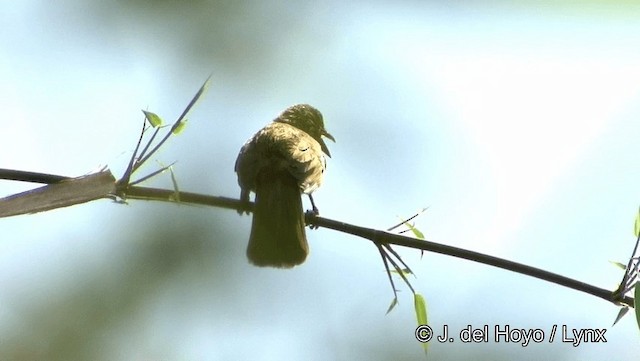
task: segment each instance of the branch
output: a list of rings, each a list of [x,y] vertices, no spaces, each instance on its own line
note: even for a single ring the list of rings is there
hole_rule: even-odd
[[[58,208],[102,198],[114,199],[116,195],[124,200],[131,199],[161,201],[176,203],[177,198],[181,204],[197,204],[244,211],[252,211],[253,203],[247,204],[237,199],[170,190],[118,184],[109,170],[77,178],[73,178],[29,172],[0,170],[0,179],[25,180],[36,182],[50,179],[58,182],[46,186],[0,199],[0,218],[12,215],[37,212]],[[307,224],[343,232],[367,239],[377,244],[390,244],[447,255],[489,265],[547,281],[595,296],[618,305],[634,307],[634,298],[627,296],[622,297],[614,292],[534,267],[492,256],[460,248],[390,233],[385,231],[362,227],[318,216],[311,212],[307,212],[304,217]],[[33,206],[35,201],[44,200],[41,205],[21,213],[11,207],[17,207],[23,197]]]
[[[0,179],[8,179],[41,183],[52,183],[45,186],[16,194],[0,199],[0,217],[4,217],[45,211],[79,204],[103,198],[113,198],[115,191],[115,179],[110,170],[104,169],[99,172],[75,178],[39,173],[0,169]]]
[[[492,256],[456,247],[394,234],[379,230],[357,226],[317,216],[308,211],[305,216],[306,222],[315,226],[329,228],[361,237],[379,243],[380,242],[447,255],[489,265],[544,280],[579,291],[587,293],[618,305],[624,305],[630,307],[634,307],[634,299],[628,296],[620,297],[611,291],[534,267]]]
[[[163,189],[133,186],[123,190],[122,196],[126,199],[161,201],[176,203],[176,196],[181,201],[177,202],[183,204],[203,205],[229,209],[253,211],[253,203],[246,204],[238,199],[216,196],[211,196],[195,193]]]

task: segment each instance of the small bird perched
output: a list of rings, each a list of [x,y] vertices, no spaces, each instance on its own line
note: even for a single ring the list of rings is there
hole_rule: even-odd
[[[301,193],[308,194],[312,204],[314,212],[318,212],[311,195],[321,184],[326,165],[325,154],[330,157],[330,153],[321,136],[336,141],[325,129],[321,113],[311,105],[299,104],[288,108],[272,122],[259,131],[244,144],[240,151],[235,164],[235,170],[241,190],[240,199],[248,204],[250,191],[256,192],[251,233],[247,250],[247,258],[253,265],[289,268],[303,263],[308,253],[308,246],[305,233],[305,224],[302,206]]]

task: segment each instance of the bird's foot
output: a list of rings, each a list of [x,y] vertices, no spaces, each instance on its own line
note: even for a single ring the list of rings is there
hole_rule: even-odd
[[[307,211],[306,214],[306,215],[315,217],[319,216],[319,210],[315,207],[311,208],[313,209]],[[320,227],[318,225],[310,224],[309,227],[311,229],[316,229]]]
[[[312,206],[312,210],[307,211],[307,213],[309,213],[316,217],[319,216],[319,210],[316,206],[313,198],[311,194],[308,194],[308,196],[310,200]],[[311,229],[315,229],[319,228],[319,226],[311,224],[310,227]]]
[[[241,216],[245,214],[249,215],[251,212],[251,203],[249,200],[243,201],[245,200],[241,200],[240,203],[239,208],[238,206],[237,213]]]
[[[240,206],[237,210],[237,213],[242,216],[242,215],[246,213],[247,215],[251,213],[250,210],[251,209],[249,197],[249,193],[244,191],[241,192],[240,199]]]

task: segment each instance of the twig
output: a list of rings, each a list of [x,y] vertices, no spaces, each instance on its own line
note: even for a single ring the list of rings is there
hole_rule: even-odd
[[[547,281],[579,291],[587,293],[613,303],[633,307],[634,301],[633,297],[625,296],[615,298],[614,292],[544,270],[519,263],[480,253],[451,246],[389,233],[387,232],[353,225],[321,217],[308,213],[306,213],[306,223],[351,234],[377,242],[381,242],[443,254],[501,268]]]
[[[305,215],[306,223],[339,231],[358,236],[379,243],[385,243],[447,255],[501,268],[547,281],[595,296],[618,305],[634,307],[634,298],[623,295],[618,295],[614,292],[544,270],[515,262],[484,254],[451,246],[394,234],[379,230],[354,225],[318,216],[308,211]],[[134,186],[131,187],[119,184],[115,194],[126,199],[133,199],[175,202],[177,192],[182,203],[206,205],[230,209],[252,211],[253,203],[248,204],[237,199],[210,196],[194,193]],[[41,180],[45,178],[42,174],[34,173],[36,177],[27,177]],[[53,180],[66,179],[69,177],[51,176]],[[31,172],[18,172],[18,174],[27,174]],[[109,194],[105,194],[102,198],[109,198]],[[23,178],[15,176],[9,179]],[[94,193],[92,196],[97,199]]]

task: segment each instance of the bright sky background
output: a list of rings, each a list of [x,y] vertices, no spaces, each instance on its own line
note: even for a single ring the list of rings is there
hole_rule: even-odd
[[[164,1],[147,8],[143,2],[114,3],[24,1],[0,4],[0,105],[3,110],[0,167],[75,176],[107,165],[120,176],[137,139],[144,107],[170,120],[178,116],[206,77],[212,73],[212,88],[191,115],[187,129],[156,157],[160,163],[178,162],[175,169],[182,190],[237,197],[239,190],[232,167],[242,142],[289,105],[306,101],[322,110],[328,130],[336,137],[324,184],[315,197],[323,216],[382,230],[425,206],[430,208],[416,223],[429,239],[517,261],[613,290],[622,275],[609,261],[626,262],[633,247],[632,222],[639,205],[640,63],[640,8],[621,2],[567,2],[560,6],[542,6],[537,2],[478,2],[472,5],[315,2],[223,4],[201,1],[189,7]],[[377,251],[368,242],[324,229],[307,232],[312,252],[306,264],[289,271],[251,268],[244,257],[251,219],[226,210],[133,201],[127,206],[102,201],[67,209],[0,220],[0,337],[2,358],[95,359],[419,359],[423,352],[412,336],[416,325],[410,292],[403,286],[399,306],[385,317],[392,295]],[[428,299],[430,321],[436,329],[505,325],[549,331],[554,324],[577,328],[607,328],[607,343],[572,346],[557,341],[552,344],[431,344],[432,359],[548,359],[581,360],[632,359],[639,353],[637,324],[631,315],[611,329],[618,308],[594,297],[520,275],[450,257],[400,250],[417,275],[412,285]],[[0,181],[0,196],[28,189],[29,185]],[[172,187],[168,175],[149,182],[150,186]]]

